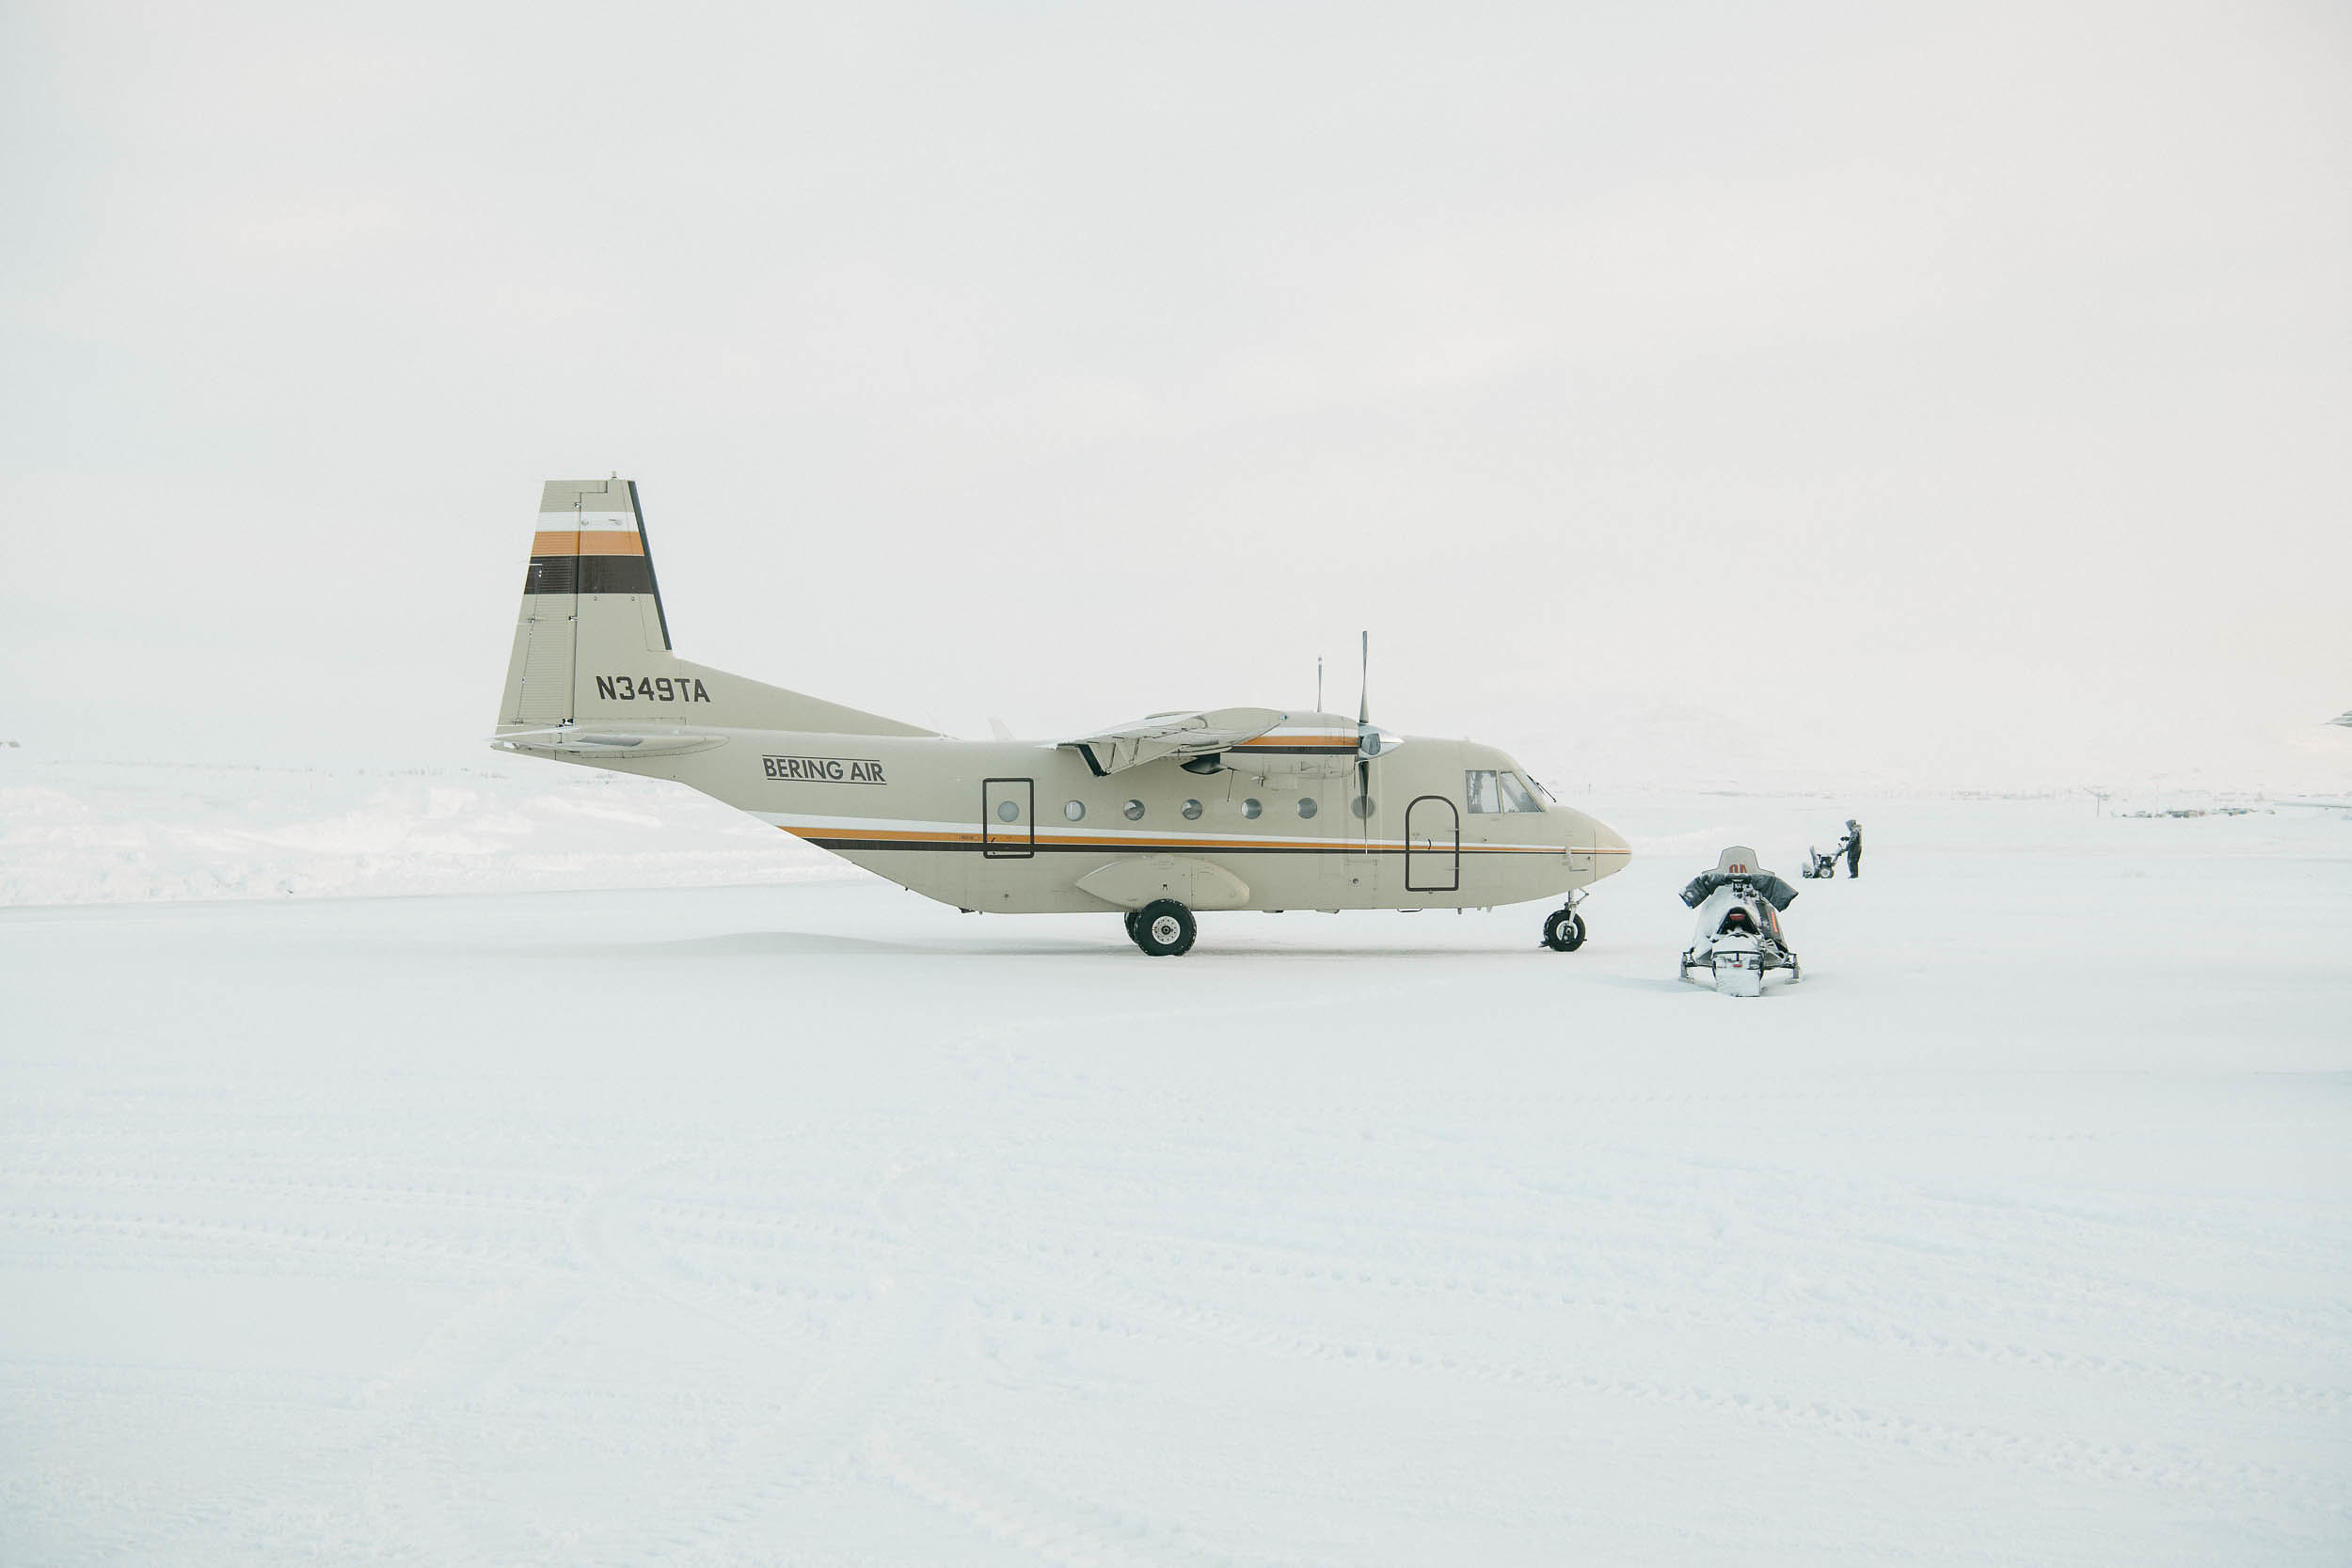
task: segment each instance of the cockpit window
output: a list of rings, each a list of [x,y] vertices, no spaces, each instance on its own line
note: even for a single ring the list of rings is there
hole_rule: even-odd
[[[1543,808],[1518,775],[1506,770],[1466,770],[1465,800],[1468,811],[1476,814],[1495,814],[1516,812],[1540,812]]]
[[[1515,812],[1540,812],[1542,808],[1526,785],[1515,772],[1503,771],[1497,774],[1507,811]]]

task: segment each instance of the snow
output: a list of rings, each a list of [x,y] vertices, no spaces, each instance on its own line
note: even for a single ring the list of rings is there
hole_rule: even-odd
[[[571,772],[499,781],[346,780],[244,817],[231,791],[122,851],[119,800],[67,778],[40,858],[9,826],[11,889],[114,865],[118,901],[0,910],[0,1561],[1275,1563],[2342,1562],[2352,1543],[2352,962],[2342,946],[2352,825],[2341,812],[2128,820],[2074,801],[1641,796],[1582,800],[1643,853],[1586,904],[1593,939],[1574,956],[1536,948],[1537,906],[1465,915],[1211,915],[1187,958],[1145,959],[1105,917],[967,918],[866,878],[810,881],[790,847],[727,840],[687,797],[625,782],[606,818],[567,815]],[[1689,920],[1674,891],[1736,840],[1787,876],[1851,814],[1869,835],[1863,880],[1804,884],[1787,921],[1806,978],[1748,1002],[1671,979]],[[776,884],[287,898],[273,875],[366,891],[632,875]],[[215,875],[234,899],[164,898]],[[665,818],[688,861],[659,860]],[[434,789],[476,795],[437,817]]]

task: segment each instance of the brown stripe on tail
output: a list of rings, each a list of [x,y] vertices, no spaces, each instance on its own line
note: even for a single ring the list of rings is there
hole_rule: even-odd
[[[534,555],[529,564],[524,590],[525,594],[649,594],[656,593],[650,561],[642,554],[630,555]]]

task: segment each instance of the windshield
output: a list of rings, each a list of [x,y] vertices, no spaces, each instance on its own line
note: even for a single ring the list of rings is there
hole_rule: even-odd
[[[1531,813],[1542,811],[1542,807],[1517,774],[1507,770],[1470,769],[1465,772],[1465,802],[1468,810],[1474,814]]]

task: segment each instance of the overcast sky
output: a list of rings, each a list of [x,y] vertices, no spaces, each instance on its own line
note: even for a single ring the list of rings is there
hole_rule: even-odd
[[[2344,787],[2352,757],[2352,8],[2340,4],[946,7],[52,6],[0,6],[0,733],[51,756],[485,757],[541,481],[620,472],[640,482],[674,635],[687,657],[956,732],[1050,734],[1179,705],[1310,705],[1317,653],[1332,657],[1331,707],[1353,707],[1355,633],[1374,631],[1374,715],[1394,728],[1487,738],[1564,777],[1812,776],[1962,785],[2175,780]]]

